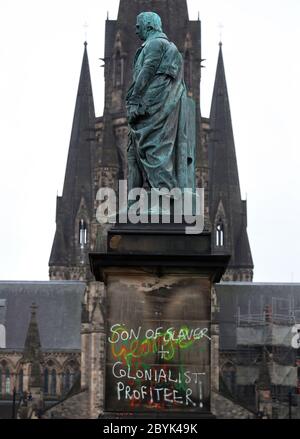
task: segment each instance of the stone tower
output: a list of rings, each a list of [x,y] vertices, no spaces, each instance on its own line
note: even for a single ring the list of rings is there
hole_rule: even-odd
[[[223,278],[224,280],[239,281],[252,281],[253,275],[253,264],[247,231],[247,202],[241,199],[241,195],[231,116],[222,51],[222,44],[220,43],[219,55],[209,121],[210,131],[208,138],[209,164],[210,168],[209,175],[209,203],[210,217],[213,230],[213,252],[218,253],[224,253],[231,254],[230,264]]]
[[[201,159],[200,142],[200,90],[201,68],[201,30],[200,21],[190,21],[188,15],[187,4],[185,0],[120,0],[119,10],[117,20],[106,20],[104,64],[105,84],[105,101],[103,117],[96,118],[96,126],[97,138],[100,142],[99,155],[95,171],[95,180],[99,186],[108,186],[115,187],[116,179],[126,178],[126,167],[127,123],[125,107],[125,96],[132,80],[132,68],[134,56],[140,44],[135,34],[136,16],[143,11],[154,11],[161,16],[163,24],[163,30],[178,47],[185,59],[185,74],[189,95],[195,99],[197,104],[197,118],[199,122],[197,129],[198,164],[204,163]],[[202,170],[197,169],[198,177]]]
[[[221,51],[218,66],[210,119],[202,117],[200,109],[201,97],[200,91],[201,71],[201,20],[189,20],[186,0],[120,0],[119,10],[117,20],[106,20],[104,57],[105,99],[103,116],[95,118],[91,83],[86,46],[85,47],[74,118],[63,193],[62,197],[57,197],[56,231],[49,263],[50,271],[50,279],[89,279],[91,275],[87,259],[88,251],[104,251],[106,247],[107,226],[100,226],[96,220],[96,195],[99,188],[106,187],[117,189],[118,180],[126,179],[126,169],[127,123],[125,107],[125,94],[131,83],[133,58],[140,43],[135,35],[136,16],[143,11],[153,11],[161,15],[164,31],[177,46],[183,56],[185,63],[185,79],[189,96],[195,100],[197,117],[196,134],[196,186],[205,188],[205,223],[207,229],[215,228],[215,240],[214,251],[232,253],[230,268],[224,278],[230,280],[252,280],[253,266],[246,228],[247,224],[246,202],[241,200],[223,61]],[[223,170],[224,157],[229,165]]]

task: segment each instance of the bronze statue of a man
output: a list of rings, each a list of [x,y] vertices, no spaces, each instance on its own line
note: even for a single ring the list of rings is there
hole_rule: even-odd
[[[194,169],[195,127],[189,129],[191,118],[195,117],[194,103],[187,96],[183,76],[183,58],[177,48],[162,31],[162,23],[160,17],[154,12],[143,12],[137,16],[136,33],[144,42],[135,55],[134,63],[133,82],[127,93],[126,102],[128,115],[129,131],[128,158],[128,189],[138,188],[155,189],[194,188]]]

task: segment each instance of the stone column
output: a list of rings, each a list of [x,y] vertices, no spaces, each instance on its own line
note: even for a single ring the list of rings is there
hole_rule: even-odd
[[[90,295],[90,285],[89,283],[85,291],[84,303],[82,304],[81,323],[81,389],[87,388],[89,383],[90,363],[90,349],[91,327],[90,318],[91,314]]]
[[[82,323],[81,330],[81,388],[83,389],[87,387],[89,382],[90,364],[91,354],[90,350],[91,328],[91,324],[89,323]]]
[[[24,372],[23,379],[23,391],[29,391],[29,382],[30,374],[29,369],[30,365],[28,362],[27,364],[23,364],[23,374]]]
[[[85,343],[85,347],[87,354],[85,360],[85,364],[86,370],[85,374],[89,389],[90,411],[90,418],[97,418],[103,410],[104,397],[103,393],[104,389],[104,382],[103,382],[105,362],[105,356],[104,347],[105,341],[104,318],[104,300],[105,290],[103,284],[94,282],[89,284],[90,290],[88,309],[92,309],[91,314],[91,322],[89,325],[89,332],[86,336]]]
[[[94,322],[92,326],[91,339],[91,359],[90,390],[90,418],[97,418],[103,410],[103,387],[104,385],[103,380],[104,346],[104,339],[105,335],[104,330],[104,324],[99,322]]]

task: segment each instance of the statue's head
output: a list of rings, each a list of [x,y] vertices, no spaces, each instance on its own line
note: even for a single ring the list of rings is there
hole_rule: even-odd
[[[162,32],[162,23],[161,19],[159,15],[153,12],[142,12],[137,16],[136,33],[140,38],[141,40],[145,41],[150,33],[154,31]]]

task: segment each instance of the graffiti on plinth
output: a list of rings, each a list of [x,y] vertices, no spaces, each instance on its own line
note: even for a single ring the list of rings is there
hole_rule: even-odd
[[[187,325],[146,327],[140,326],[133,328],[121,323],[116,323],[110,326],[107,339],[109,362],[107,373],[110,377],[110,388],[105,390],[115,408],[126,408],[130,410],[162,410],[171,408],[176,410],[204,410],[209,384],[209,371],[207,367],[209,362],[210,338],[208,327]]]

